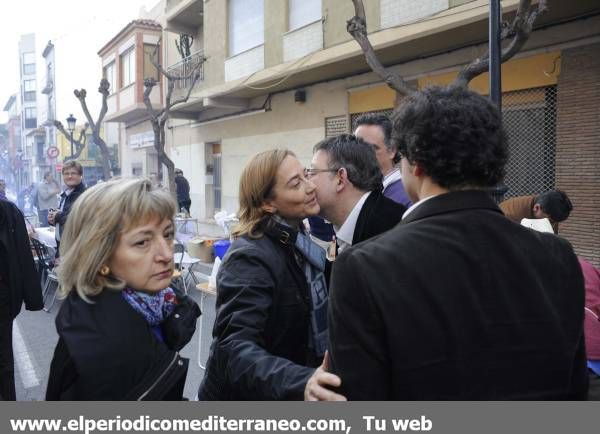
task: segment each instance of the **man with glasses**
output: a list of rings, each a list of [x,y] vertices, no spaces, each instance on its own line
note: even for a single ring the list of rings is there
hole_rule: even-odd
[[[533,231],[507,219],[486,191],[503,178],[508,157],[508,144],[500,113],[490,100],[470,90],[455,87],[431,87],[405,97],[394,115],[392,139],[402,154],[401,165],[403,185],[414,203],[395,228],[342,254],[333,267],[329,304],[330,371],[341,378],[341,393],[350,400],[565,400],[587,398],[587,370],[583,331],[584,309],[584,288],[581,268],[569,242],[554,235]]]
[[[343,134],[320,142],[314,147],[311,168],[307,170],[307,176],[316,186],[317,199],[320,206],[320,215],[333,224],[340,252],[352,245],[391,229],[400,221],[406,207],[387,198],[382,193],[382,174],[377,162],[373,148],[365,142],[353,135]]]
[[[56,254],[57,258],[59,255],[60,238],[69,214],[73,204],[81,194],[85,191],[86,187],[83,182],[83,168],[80,163],[74,160],[70,160],[64,164],[62,169],[63,181],[66,187],[60,195],[59,210],[49,210],[48,215],[48,223],[56,227],[55,231],[56,245],[57,243]]]

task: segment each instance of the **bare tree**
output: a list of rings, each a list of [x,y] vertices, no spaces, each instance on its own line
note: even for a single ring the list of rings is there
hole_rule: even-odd
[[[75,90],[74,94],[79,101],[87,121],[85,125],[85,129],[81,132],[81,136],[78,140],[77,152],[73,158],[68,158],[65,160],[77,158],[85,147],[85,141],[82,142],[82,137],[85,137],[85,132],[89,126],[91,130],[93,141],[100,150],[103,173],[103,177],[106,181],[112,177],[112,171],[110,165],[110,153],[108,147],[100,134],[102,122],[108,110],[107,99],[109,94],[110,84],[106,78],[101,79],[98,91],[102,96],[102,103],[100,111],[96,121],[93,120],[88,108],[86,100],[87,94],[86,89]],[[70,136],[59,121],[55,121],[54,124],[61,133],[70,139]]]
[[[152,55],[150,60],[161,76],[167,80],[167,86],[164,106],[157,110],[154,108],[150,99],[150,95],[153,89],[160,81],[153,77],[144,79],[144,100],[153,130],[154,136],[154,146],[158,154],[158,158],[159,162],[167,167],[169,188],[172,193],[176,193],[175,180],[175,167],[173,162],[165,152],[165,126],[173,107],[186,102],[189,98],[193,88],[201,76],[201,67],[204,59],[200,59],[196,65],[193,65],[188,74],[184,75],[179,75],[175,72],[169,72],[164,69],[159,60],[158,55],[160,48],[161,40],[159,40]],[[184,95],[173,100],[173,93],[175,88],[175,84],[180,81],[187,82],[187,88]]]
[[[64,158],[64,161],[66,161],[78,159],[82,152],[85,148],[87,144],[87,137],[86,133],[89,126],[86,121],[83,129],[80,130],[78,138],[73,137],[73,143],[75,147],[75,152],[71,155]],[[72,140],[71,139],[70,133],[66,131],[63,125],[60,121],[55,120],[54,125],[58,131],[60,131],[68,140]]]
[[[347,30],[359,44],[371,69],[390,87],[402,95],[408,95],[416,91],[404,81],[400,74],[392,72],[381,64],[368,38],[364,5],[362,0],[352,0],[356,15],[347,22]],[[504,23],[501,35],[502,41],[507,41],[502,49],[501,60],[504,62],[514,56],[526,43],[531,33],[533,25],[539,15],[547,11],[547,0],[539,0],[537,6],[532,6],[532,0],[521,0],[516,14],[511,23]],[[473,78],[488,70],[489,52],[474,60],[460,71],[454,83],[459,86],[466,87]]]

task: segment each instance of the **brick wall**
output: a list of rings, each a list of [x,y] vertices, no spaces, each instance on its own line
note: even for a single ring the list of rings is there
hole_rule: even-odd
[[[569,219],[560,225],[560,234],[572,243],[577,254],[591,261],[596,266],[600,267],[600,55],[600,43],[562,51],[561,72],[558,83],[557,119],[556,174],[556,187],[567,192],[573,203],[574,210]]]

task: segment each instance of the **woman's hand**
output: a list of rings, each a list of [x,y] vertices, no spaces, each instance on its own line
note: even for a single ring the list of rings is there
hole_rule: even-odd
[[[304,401],[347,401],[346,397],[340,394],[338,394],[328,389],[327,386],[332,387],[339,387],[341,384],[341,380],[338,376],[328,372],[329,366],[329,357],[328,352],[326,352],[322,363],[308,381],[305,387],[304,396]]]

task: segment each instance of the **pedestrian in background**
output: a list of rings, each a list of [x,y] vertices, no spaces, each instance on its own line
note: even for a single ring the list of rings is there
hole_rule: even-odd
[[[86,191],[73,206],[63,237],[61,262],[58,268],[61,296],[66,297],[55,320],[59,338],[51,365],[46,400],[181,400],[189,361],[178,354],[194,334],[199,308],[189,297],[175,293],[169,286],[173,275],[174,227],[175,202],[167,191],[154,189],[148,179],[123,180],[119,179],[99,184]]]
[[[0,399],[5,400],[16,400],[14,373],[14,364],[12,342],[13,322],[20,311],[23,303],[25,303],[25,308],[32,311],[41,310],[43,306],[41,285],[35,267],[31,251],[28,234],[23,215],[19,209],[12,203],[0,197]]]
[[[58,205],[58,195],[60,192],[60,187],[58,183],[53,177],[51,172],[45,172],[43,181],[37,186],[35,195],[36,195],[37,208],[39,221],[41,226],[48,226],[48,213],[50,209],[57,209]]]
[[[532,219],[537,219],[548,218],[554,230],[554,234],[558,234],[558,224],[568,218],[573,208],[573,206],[567,194],[559,190],[551,190],[538,195],[521,196],[508,199],[500,203],[499,207],[508,218],[519,224],[523,218]]]
[[[191,201],[190,194],[190,186],[188,181],[183,175],[183,171],[180,169],[175,169],[175,176],[176,190],[179,212],[185,212],[188,217],[190,216]]]
[[[239,192],[239,225],[232,233],[236,237],[222,263],[217,276],[217,315],[213,331],[213,339],[204,377],[198,393],[199,400],[301,400],[304,396],[324,393],[334,400],[342,397],[321,387],[326,384],[337,386],[340,380],[318,368],[325,355],[327,340],[326,310],[328,297],[324,274],[326,258],[324,250],[312,242],[302,229],[302,220],[319,213],[314,184],[305,178],[305,169],[292,152],[285,150],[271,150],[255,155],[242,171]]]
[[[55,231],[56,247],[56,258],[60,254],[59,250],[60,246],[61,236],[68,218],[72,206],[82,193],[87,189],[83,181],[83,168],[81,164],[73,159],[63,164],[62,172],[63,180],[66,188],[60,195],[59,210],[49,210],[48,219],[49,224],[56,227]]]

